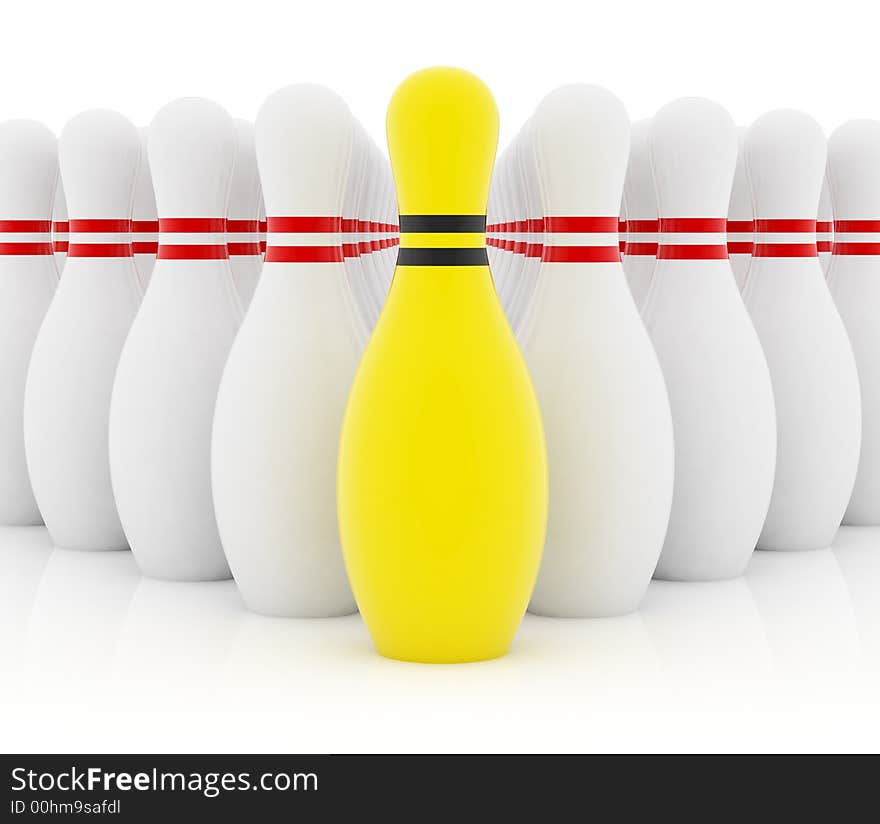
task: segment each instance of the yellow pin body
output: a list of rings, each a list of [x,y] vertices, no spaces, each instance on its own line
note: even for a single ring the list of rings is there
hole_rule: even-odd
[[[389,106],[387,129],[401,217],[401,243],[397,270],[385,305],[354,380],[341,432],[338,474],[339,523],[345,561],[355,597],[377,650],[386,657],[419,662],[467,662],[497,657],[506,653],[528,604],[540,564],[547,519],[547,465],[542,420],[529,375],[497,297],[485,255],[485,210],[497,142],[498,114],[490,92],[478,78],[458,69],[438,68],[415,73],[398,88]]]

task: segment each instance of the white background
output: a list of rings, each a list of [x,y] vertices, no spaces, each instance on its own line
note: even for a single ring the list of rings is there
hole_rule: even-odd
[[[244,612],[232,582],[199,585],[167,584],[139,579],[129,553],[89,554],[53,551],[43,530],[3,529],[0,536],[0,747],[7,750],[114,751],[488,750],[877,749],[880,734],[880,530],[845,530],[833,549],[806,554],[756,554],[746,579],[707,586],[653,583],[641,613],[621,619],[587,622],[527,618],[508,658],[463,667],[424,667],[386,661],[375,655],[358,617],[315,623],[266,619]],[[236,116],[252,118],[268,93],[287,82],[320,81],[341,93],[381,146],[385,105],[396,84],[411,70],[437,63],[460,65],[481,75],[498,97],[504,146],[545,92],[562,83],[582,80],[607,86],[623,99],[633,119],[649,116],[666,101],[688,93],[714,97],[744,126],[771,107],[805,108],[828,130],[849,117],[880,117],[875,14],[870,3],[666,2],[405,2],[99,2],[8,4],[4,7],[0,117],[34,117],[58,130],[83,108],[107,105],[146,125],[160,106],[183,94],[212,97]]]

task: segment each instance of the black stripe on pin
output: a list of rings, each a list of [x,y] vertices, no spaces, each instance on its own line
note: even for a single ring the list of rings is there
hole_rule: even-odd
[[[405,248],[401,247],[398,251],[397,266],[447,266],[451,267],[464,266],[488,266],[488,257],[485,247],[477,248]]]
[[[399,215],[399,233],[486,233],[486,215]]]

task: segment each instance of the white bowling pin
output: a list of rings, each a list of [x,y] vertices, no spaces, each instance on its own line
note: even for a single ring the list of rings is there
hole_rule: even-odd
[[[487,243],[487,254],[491,270],[495,270],[500,263],[501,252],[499,246],[500,223],[498,217],[499,184],[497,172],[497,160],[496,169],[492,176],[487,207],[487,225],[486,229]]]
[[[51,238],[52,207],[58,176],[57,145],[55,136],[42,124],[28,120],[11,120],[0,123],[0,525],[34,525],[42,522],[27,469],[23,431],[23,412],[26,375],[35,339],[58,282]]]
[[[256,119],[256,146],[268,216],[269,241],[263,274],[249,312],[231,351],[218,396],[213,439],[213,487],[218,524],[230,567],[247,606],[260,613],[298,617],[321,617],[353,613],[356,608],[344,568],[337,527],[335,486],[338,438],[347,396],[363,346],[357,331],[343,256],[341,229],[345,182],[358,129],[345,103],[331,91],[314,85],[295,85],[278,90],[263,105]]]
[[[390,192],[393,192],[393,180],[388,160],[371,139],[370,144],[377,170],[377,180],[371,218],[371,229],[373,233],[370,250],[370,259],[375,273],[376,291],[378,298],[378,313],[382,311],[392,279],[396,256],[392,259],[382,255],[382,237],[384,230],[383,223],[388,205]],[[393,199],[396,205],[396,193]]]
[[[669,404],[660,366],[633,301],[620,263],[618,229],[620,200],[627,163],[630,123],[623,105],[610,93],[596,86],[572,85],[555,90],[542,101],[529,123],[543,206],[543,251],[533,312],[521,342],[542,411],[547,442],[550,491],[547,535],[541,567],[529,609],[540,614],[573,617],[599,617],[632,612],[642,600],[658,560],[669,517],[673,486],[673,433]],[[522,158],[529,153],[523,141],[519,141]]]
[[[657,202],[650,159],[650,140],[651,122],[649,118],[632,123],[630,150],[624,186],[625,198],[627,206],[627,238],[623,266],[632,296],[637,307],[641,307],[649,289],[657,252],[659,226],[657,208]]]
[[[376,213],[385,181],[384,168],[385,163],[372,141],[367,138],[365,148],[366,152],[365,157],[367,172],[361,184],[358,205],[359,218],[357,222],[358,242],[358,263],[363,274],[363,280],[366,290],[368,312],[366,316],[370,333],[378,319],[385,297],[386,286],[383,282],[383,274],[377,262],[375,241],[378,228]]]
[[[731,192],[728,210],[727,235],[727,247],[731,266],[739,291],[743,290],[751,258],[753,239],[753,222],[751,196],[745,167],[744,146],[747,129],[741,127],[738,131],[738,149],[737,162]]]
[[[370,296],[364,264],[359,246],[361,230],[362,199],[366,196],[365,190],[368,171],[368,135],[355,121],[353,132],[348,174],[346,178],[342,209],[342,247],[345,270],[357,318],[358,337],[365,346],[374,324],[374,307]]]
[[[829,288],[846,328],[855,356],[861,390],[862,416],[862,441],[859,465],[853,490],[843,523],[857,525],[880,525],[880,122],[873,120],[853,120],[834,130],[828,142],[828,182],[835,216],[833,255],[827,274]],[[824,216],[820,207],[820,217],[827,217],[831,211],[830,204]]]
[[[527,216],[528,210],[527,195],[523,173],[522,154],[524,150],[523,145],[529,132],[530,124],[526,123],[519,135],[510,145],[508,175],[510,199],[513,219],[512,223],[513,239],[511,246],[510,264],[506,275],[507,291],[502,299],[502,303],[511,328],[515,333],[519,331],[522,318],[522,308],[524,295],[532,291],[529,287],[529,279],[534,283],[534,276],[540,266],[540,258],[527,258],[528,223]]]
[[[229,577],[215,521],[210,485],[210,449],[212,418],[220,376],[242,315],[227,255],[225,231],[228,196],[235,155],[236,137],[233,119],[213,101],[185,97],[160,109],[150,127],[148,145],[159,218],[159,250],[151,281],[120,358],[110,412],[110,458],[113,483],[120,514],[138,566],[146,576],[178,580],[207,580]]]
[[[227,247],[233,278],[242,306],[246,310],[249,305],[262,270],[262,256],[259,243],[259,213],[262,200],[261,186],[254,147],[253,125],[246,120],[236,119],[235,124],[237,142],[236,157],[230,189],[227,219]]]
[[[69,225],[67,208],[62,181],[59,174],[53,203],[52,222],[52,238],[54,257],[58,274],[62,273],[69,246]]]
[[[142,290],[146,290],[154,267],[158,248],[158,220],[153,186],[147,148],[148,129],[142,128],[140,132],[142,146],[141,161],[135,185],[132,213],[132,244],[134,260]]]
[[[511,202],[510,169],[513,150],[509,145],[499,156],[493,178],[494,187],[496,191],[497,215],[494,225],[497,234],[496,247],[498,253],[492,275],[496,291],[506,313],[509,302],[509,293],[514,286],[509,275],[514,262],[514,212]]]
[[[664,106],[652,120],[651,152],[660,218],[660,243],[652,283],[643,308],[643,318],[658,355],[669,392],[675,439],[675,483],[669,527],[655,576],[668,579],[703,580],[737,577],[746,569],[767,511],[775,467],[775,419],[770,377],[761,347],[736,287],[727,254],[726,218],[737,155],[737,129],[726,111],[712,101],[687,97]]]
[[[819,125],[810,116],[790,109],[763,114],[749,129],[745,143],[745,159],[754,210],[755,242],[743,297],[763,347],[770,370],[776,406],[778,443],[776,476],[767,518],[758,543],[758,548],[788,550],[828,547],[837,530],[852,492],[859,457],[861,424],[859,385],[853,353],[842,322],[831,298],[817,256],[815,224],[826,161],[826,139]]]
[[[833,235],[833,223],[834,219],[829,187],[826,170],[826,176],[823,180],[823,184],[819,203],[816,233],[818,256],[823,272],[827,278],[832,257]]]
[[[31,360],[25,396],[24,430],[27,458],[34,491],[50,535],[57,546],[71,549],[108,550],[128,548],[111,489],[107,444],[110,397],[119,355],[142,296],[132,256],[131,235],[132,196],[141,150],[137,128],[118,112],[94,109],[75,116],[64,129],[59,140],[59,158],[70,219],[70,243],[64,273],[38,335]]]
[[[515,155],[518,168],[520,184],[518,189],[520,198],[519,227],[522,231],[521,239],[516,248],[519,263],[518,286],[512,298],[508,317],[513,331],[518,338],[524,334],[523,330],[531,311],[541,271],[544,234],[543,209],[539,171],[535,162],[532,131],[534,127],[529,121],[520,134]]]

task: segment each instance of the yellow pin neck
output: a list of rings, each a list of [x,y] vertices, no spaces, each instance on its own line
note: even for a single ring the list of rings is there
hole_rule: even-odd
[[[397,266],[486,266],[487,262],[485,241],[486,207],[498,136],[498,111],[490,91],[479,78],[461,69],[438,67],[416,72],[405,80],[392,96],[387,115],[388,146],[397,189],[400,217],[400,247]]]
[[[400,248],[398,254],[397,266],[487,266],[488,262],[485,239],[486,223],[486,214],[474,215],[400,215]]]

